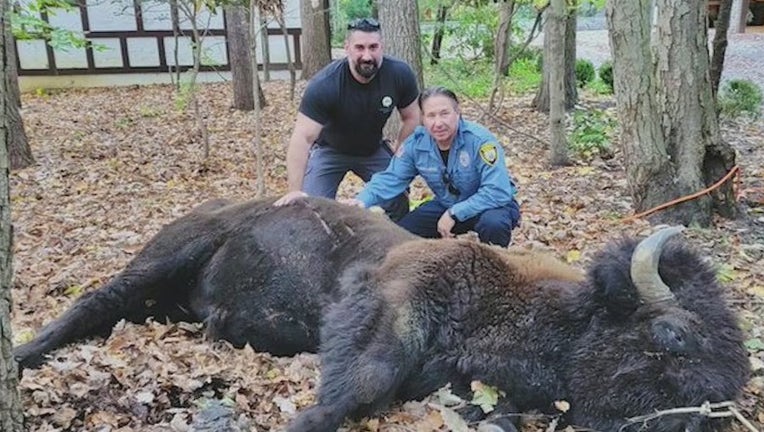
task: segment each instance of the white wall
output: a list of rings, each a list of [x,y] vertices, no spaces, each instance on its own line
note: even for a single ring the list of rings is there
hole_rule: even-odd
[[[133,2],[129,0],[86,0],[91,31],[137,31]],[[155,37],[129,37],[127,43],[130,66],[159,66],[159,45]],[[142,23],[145,30],[172,30],[169,3],[162,0],[142,0]],[[48,69],[48,62],[45,43],[40,40],[18,42],[21,69]],[[123,67],[119,38],[91,38],[100,47],[93,52],[95,67]],[[228,63],[224,36],[207,36],[203,43],[203,65],[224,64]],[[87,68],[86,52],[83,48],[54,49],[55,62],[58,69]],[[68,11],[62,10],[48,17],[52,25],[80,33],[84,36],[79,9]],[[212,13],[206,11],[198,15],[197,22],[200,28],[224,29],[222,9]],[[286,50],[282,35],[268,37],[272,63],[286,63]],[[285,0],[286,24],[288,28],[300,27],[299,0]],[[191,38],[185,37],[178,40],[178,56],[180,65],[192,65]],[[166,37],[164,41],[167,63],[173,63],[174,37]],[[181,12],[181,29],[191,29],[190,20]],[[288,44],[295,61],[293,41],[290,35]],[[268,28],[279,28],[275,20],[269,20]],[[258,61],[262,63],[262,50],[259,44]],[[124,74],[123,79],[129,79],[129,74]]]

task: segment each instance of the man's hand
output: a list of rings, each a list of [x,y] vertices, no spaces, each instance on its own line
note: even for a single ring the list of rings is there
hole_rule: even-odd
[[[274,202],[274,206],[283,206],[291,203],[296,200],[300,198],[307,197],[308,195],[301,191],[291,191],[286,194]]]
[[[447,209],[442,215],[438,221],[437,225],[437,229],[440,234],[443,238],[452,238],[455,236],[451,231],[455,225],[456,222],[453,218]]]

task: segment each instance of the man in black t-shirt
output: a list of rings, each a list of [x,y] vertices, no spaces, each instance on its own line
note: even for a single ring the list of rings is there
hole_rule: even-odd
[[[373,19],[363,18],[349,24],[345,44],[346,58],[332,62],[313,77],[303,95],[287,154],[288,193],[277,201],[275,205],[283,205],[305,195],[335,198],[339,184],[348,171],[352,171],[367,182],[373,174],[386,168],[392,155],[420,122],[420,112],[416,101],[419,92],[415,75],[409,65],[400,60],[384,55],[379,23]],[[391,144],[382,138],[383,127],[394,109],[398,109],[402,123],[396,142]],[[382,205],[393,218],[402,217],[408,210],[408,199],[403,195]]]

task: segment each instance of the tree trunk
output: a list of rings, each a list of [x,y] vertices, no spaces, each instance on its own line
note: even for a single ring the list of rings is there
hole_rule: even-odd
[[[304,48],[302,51],[302,79],[309,79],[317,72],[331,61],[331,54],[329,40],[329,36],[326,32],[327,27],[326,18],[326,14],[323,7],[324,2],[316,0],[300,0],[301,9],[302,31],[302,36],[301,40]]]
[[[412,68],[416,76],[419,87],[423,87],[422,65],[420,43],[420,31],[418,17],[418,8],[416,0],[395,1],[389,0],[377,0],[378,12],[385,44],[385,52],[407,62]]]
[[[656,43],[658,55],[656,61],[657,73],[664,97],[665,105],[659,108],[659,112],[669,113],[663,120],[664,134],[668,141],[668,152],[673,161],[678,161],[677,177],[674,181],[677,196],[683,196],[700,190],[722,178],[735,164],[734,151],[721,139],[711,82],[706,24],[707,20],[707,8],[705,2],[687,2],[683,0],[656,0],[656,5],[659,10]],[[678,221],[706,226],[712,222],[711,209],[713,205],[723,216],[730,217],[736,216],[736,206],[732,189],[732,182],[728,182],[709,196],[703,196],[682,205],[684,213]]]
[[[420,42],[420,30],[418,20],[418,8],[416,0],[395,1],[391,0],[376,0],[376,4],[385,45],[385,52],[406,62],[411,66],[417,79],[418,87],[423,89],[423,80]],[[390,117],[382,134],[387,137],[396,137],[400,127],[400,117],[397,113]]]
[[[271,79],[270,72],[270,66],[271,60],[270,53],[269,38],[267,28],[268,23],[265,17],[265,11],[262,7],[258,9],[260,18],[259,20],[261,32],[261,42],[263,54],[262,53],[263,75],[263,80],[268,83]]]
[[[20,114],[19,108],[21,103],[17,72],[15,44],[13,40],[10,23],[4,20],[3,23],[4,40],[9,42],[3,45],[6,49],[4,55],[6,63],[5,78],[6,85],[5,90],[5,94],[7,106],[5,113],[8,119],[7,125],[9,132],[8,150],[10,157],[10,166],[12,170],[21,169],[30,166],[35,162],[24,127],[23,120]]]
[[[436,19],[436,29],[434,33],[431,51],[431,55],[430,64],[434,65],[437,64],[441,56],[441,48],[443,39],[445,32],[445,24],[448,13],[449,6],[445,5],[439,5],[438,7]]]
[[[20,397],[17,389],[18,379],[17,366],[12,353],[12,343],[13,339],[10,321],[11,297],[12,259],[11,237],[12,233],[10,211],[9,180],[9,148],[12,132],[7,121],[9,110],[19,111],[15,101],[8,97],[9,57],[7,42],[11,40],[7,31],[1,31],[0,36],[0,70],[2,74],[0,81],[0,269],[0,430],[10,432],[21,432],[23,428],[23,418]],[[0,29],[6,29],[8,4],[6,0],[0,0]]]
[[[746,7],[748,2],[745,0],[733,0],[731,7],[729,29],[729,33],[733,34],[740,33],[745,27],[748,8]]]
[[[494,49],[495,72],[505,76],[508,75],[509,63],[509,49],[511,41],[512,21],[515,9],[515,1],[512,0],[499,3],[499,22]]]
[[[713,53],[711,62],[710,79],[711,79],[712,93],[715,97],[718,91],[723,68],[726,50],[728,43],[728,32],[730,24],[731,11],[733,0],[721,0],[717,17],[715,23],[715,36],[713,42]]]
[[[276,18],[282,32],[284,43],[288,69],[290,78],[290,101],[293,101],[295,97],[296,81],[296,75],[295,66],[292,58],[289,41],[289,36],[287,33],[287,28],[285,23],[284,12],[283,8],[281,8],[278,13]]]
[[[565,37],[566,7],[565,0],[552,0],[545,29],[545,39],[550,38],[548,56],[545,56],[549,77],[549,124],[551,141],[550,148],[550,165],[559,166],[569,164],[565,131],[565,59]]]
[[[180,30],[179,26],[180,22],[180,16],[178,4],[178,0],[169,0],[170,14],[173,32],[173,64],[169,67],[171,79],[174,83],[176,92],[179,92],[181,88],[181,75],[179,59],[179,44]]]
[[[721,141],[711,90],[705,23],[707,6],[702,1],[692,6],[681,0],[656,0],[657,13],[655,38],[651,41],[651,0],[610,0],[606,8],[614,71],[614,80],[621,131],[621,140],[630,190],[636,211],[643,211],[699,191],[722,177],[734,164],[734,153],[729,146]],[[660,222],[710,225],[712,204],[724,215],[733,216],[736,209],[729,184],[706,196],[672,206],[655,215]],[[657,53],[653,59],[652,50]]]
[[[233,105],[235,109],[247,111],[254,109],[254,99],[252,71],[253,63],[250,55],[249,38],[249,31],[245,6],[225,6],[226,24],[229,52],[229,62],[231,67],[233,91]]]
[[[18,78],[17,55],[16,42],[13,36],[10,27],[9,29],[5,40],[8,41],[8,51],[7,55],[8,63],[8,76],[9,84],[7,90],[10,96],[10,99],[17,107],[22,108]]]
[[[620,137],[629,188],[637,213],[666,202],[666,192],[672,192],[675,168],[669,159],[661,125],[661,116],[654,96],[658,89],[654,75],[650,48],[651,12],[651,0],[608,0],[606,12],[613,65],[614,84],[621,132]]]
[[[261,122],[262,120],[260,99],[253,96],[254,104],[253,117],[254,115],[254,134],[253,141],[256,160],[256,197],[261,198],[265,192],[264,171],[264,165],[261,134]],[[252,65],[251,69],[255,71],[252,75],[253,82],[251,86],[252,89],[256,88],[260,91],[260,85],[259,74],[257,71],[257,37],[259,25],[258,20],[255,19],[257,6],[256,2],[251,1],[250,16],[250,57],[252,61]]]
[[[575,16],[569,28],[570,18],[565,19],[565,28],[564,33],[566,39],[572,38],[564,42],[565,50],[564,56],[565,56],[564,64],[566,69],[564,76],[564,81],[566,97],[566,102],[565,109],[572,109],[577,100],[577,95],[575,75]],[[543,57],[542,76],[542,80],[536,95],[532,103],[535,109],[540,112],[548,113],[550,106],[549,81],[549,63],[546,59],[550,57],[550,41],[548,37],[548,18],[551,8],[547,8],[545,12]],[[574,12],[568,12],[570,15]]]
[[[565,103],[565,109],[568,110],[572,109],[578,101],[577,83],[575,73],[575,65],[577,56],[576,45],[577,16],[575,10],[566,10],[566,15],[564,25],[565,40],[564,51],[565,58],[564,61]]]

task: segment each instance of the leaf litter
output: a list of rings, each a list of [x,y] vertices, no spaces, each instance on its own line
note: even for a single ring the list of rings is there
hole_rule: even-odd
[[[30,340],[36,330],[66,310],[77,297],[102,285],[122,269],[159,229],[202,202],[217,196],[241,200],[254,197],[256,188],[253,114],[232,109],[229,84],[205,84],[199,88],[211,141],[211,158],[202,161],[202,140],[191,113],[177,109],[171,86],[157,86],[70,90],[24,96],[22,113],[37,165],[11,174],[11,188],[14,246],[13,324],[16,344]],[[199,324],[148,322],[144,326],[120,321],[108,339],[96,338],[62,348],[40,369],[25,371],[20,386],[29,431],[173,431],[214,430],[217,420],[229,421],[225,429],[263,431],[282,428],[298,410],[313,403],[319,375],[317,357],[309,353],[285,359],[205,339]],[[522,226],[514,232],[514,245],[550,252],[576,266],[585,266],[601,245],[617,236],[645,234],[650,228],[646,220],[625,224],[619,220],[633,214],[620,155],[609,159],[577,159],[568,167],[552,169],[546,164],[547,118],[530,109],[530,96],[509,98],[498,115],[501,123],[483,119],[504,145],[509,166],[519,185],[523,211]],[[747,336],[754,375],[739,403],[742,413],[760,429],[764,429],[764,353],[760,344],[764,334],[764,121],[737,121],[722,123],[723,136],[737,148],[742,174],[739,186],[742,219],[717,221],[715,229],[687,229],[684,235],[714,263]],[[268,103],[263,112],[262,129],[267,194],[278,195],[286,189],[285,149],[296,111],[296,102],[288,100],[288,82],[263,83]],[[435,394],[424,401],[398,404],[376,418],[347,423],[347,431],[462,430],[465,426]],[[349,174],[340,189],[339,196],[350,197],[362,187],[361,180]],[[484,111],[470,101],[463,107],[467,118],[478,119]],[[422,199],[428,192],[420,181],[412,187],[412,199]],[[530,421],[525,431],[543,431],[548,422]],[[586,96],[596,103],[613,106],[609,99]],[[203,415],[214,411],[213,421]],[[735,423],[733,431],[744,430]]]

